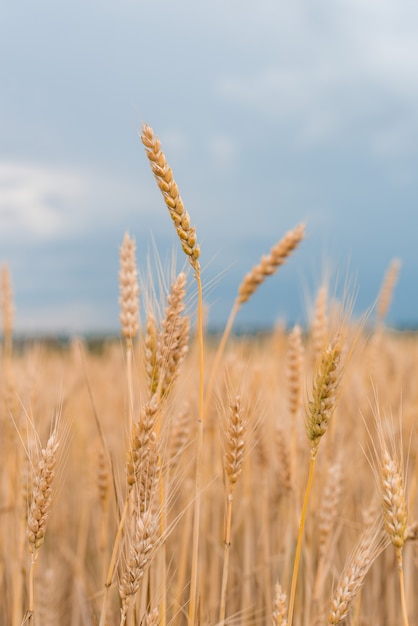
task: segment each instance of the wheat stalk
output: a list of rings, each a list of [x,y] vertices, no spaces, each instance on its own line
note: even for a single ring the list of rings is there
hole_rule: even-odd
[[[269,276],[273,275],[281,265],[283,265],[292,252],[294,251],[305,236],[305,228],[304,224],[300,224],[292,230],[287,232],[283,238],[273,247],[268,255],[263,255],[258,265],[254,266],[252,270],[246,275],[238,289],[238,293],[230,314],[217,350],[206,392],[206,399],[205,414],[207,413],[211,399],[215,378],[225,347],[233,326],[236,317],[242,305],[249,300],[256,290],[265,280]]]
[[[182,247],[194,271],[198,292],[197,321],[197,333],[199,349],[199,389],[198,432],[196,448],[196,460],[195,493],[192,550],[192,566],[190,586],[189,619],[189,625],[194,626],[197,603],[197,590],[201,497],[202,462],[204,435],[204,363],[203,340],[203,299],[200,262],[200,248],[197,242],[195,228],[191,226],[190,217],[183,204],[177,185],[174,180],[173,173],[162,150],[160,142],[149,125],[143,124],[141,140],[145,148],[150,165],[174,225]],[[161,626],[165,626],[164,618]]]
[[[129,607],[133,599],[139,591],[145,573],[155,553],[159,525],[158,516],[149,511],[141,512],[139,507],[136,506],[134,518],[134,532],[125,565],[126,569],[121,576],[119,586],[119,592],[122,604],[120,626],[125,624]]]
[[[54,429],[49,438],[46,447],[40,451],[40,457],[34,477],[33,484],[32,498],[27,523],[27,537],[29,549],[31,556],[31,561],[29,573],[29,603],[27,613],[28,622],[32,620],[34,611],[34,569],[39,553],[40,548],[44,542],[46,529],[52,504],[52,489],[55,476],[55,469],[59,444],[58,432]]]
[[[221,589],[219,619],[219,624],[225,623],[226,603],[226,597],[228,578],[231,540],[232,509],[233,501],[233,493],[237,482],[242,470],[244,456],[247,424],[244,416],[244,412],[241,406],[241,399],[239,395],[230,403],[229,418],[226,428],[225,439],[226,437],[226,447],[224,455],[224,467],[226,491],[226,501],[224,530],[224,557]]]
[[[403,547],[408,537],[407,509],[403,475],[399,465],[389,452],[386,446],[383,446],[380,470],[381,472],[381,492],[385,530],[391,542],[395,548],[398,566],[401,600],[403,626],[408,626],[409,622],[406,604],[403,562]]]
[[[327,429],[330,420],[336,407],[337,394],[341,379],[342,370],[341,363],[343,340],[342,334],[338,333],[329,343],[320,355],[313,385],[312,398],[309,400],[305,424],[307,436],[311,443],[311,450],[309,472],[303,503],[298,535],[289,600],[289,613],[288,618],[289,626],[292,626],[293,615],[296,593],[297,580],[308,504],[314,475],[315,461],[318,451],[320,441]]]

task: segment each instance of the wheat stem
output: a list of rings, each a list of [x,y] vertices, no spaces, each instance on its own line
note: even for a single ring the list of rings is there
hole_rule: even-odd
[[[404,573],[402,551],[402,547],[398,547],[396,552],[397,552],[398,571],[399,575],[400,592],[401,602],[402,618],[402,622],[403,626],[409,626],[409,623],[407,610],[405,588]]]
[[[222,576],[221,588],[220,607],[218,624],[222,625],[225,621],[226,607],[226,596],[228,579],[229,563],[231,540],[232,507],[233,501],[233,493],[228,493],[226,500],[226,515],[225,520],[224,543],[224,554]]]
[[[307,512],[310,494],[313,480],[315,465],[315,457],[311,456],[310,460],[308,480],[306,487],[300,521],[294,563],[289,600],[288,625],[292,626],[293,617],[296,593],[297,580],[298,576],[303,538]]]
[[[124,507],[118,527],[112,551],[111,559],[109,565],[106,578],[101,612],[99,626],[105,626],[106,620],[108,601],[108,595],[111,584],[112,586],[113,577],[116,565],[119,548],[127,513],[129,508],[130,494],[132,492],[129,492],[125,501]]]
[[[196,271],[195,276],[197,281],[198,291],[198,306],[197,329],[199,348],[199,393],[197,435],[196,462],[194,515],[193,526],[192,553],[192,562],[190,588],[189,617],[189,626],[194,626],[195,621],[197,598],[198,565],[199,555],[199,538],[201,503],[201,485],[203,458],[204,426],[204,370],[203,347],[203,306],[202,287],[200,275],[200,271]]]

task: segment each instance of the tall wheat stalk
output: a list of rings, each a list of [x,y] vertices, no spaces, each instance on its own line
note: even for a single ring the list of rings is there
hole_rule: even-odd
[[[238,293],[230,314],[218,347],[215,357],[206,391],[206,400],[205,413],[207,413],[212,394],[217,371],[236,317],[242,305],[248,301],[260,285],[270,276],[275,274],[279,267],[283,265],[291,254],[298,246],[305,236],[305,228],[304,224],[300,224],[286,234],[276,245],[272,247],[268,255],[263,255],[260,261],[244,278],[238,289]]]
[[[328,426],[336,407],[337,394],[341,379],[341,367],[343,340],[342,334],[337,334],[324,350],[320,356],[313,386],[312,396],[309,401],[306,422],[306,432],[311,445],[309,472],[303,503],[296,548],[289,601],[288,625],[292,626],[293,615],[295,602],[297,581],[308,505],[314,474],[315,464],[320,442],[327,430]]]
[[[143,124],[141,140],[145,148],[150,165],[172,219],[183,250],[186,255],[193,270],[197,285],[198,293],[197,322],[197,333],[199,348],[199,384],[198,415],[198,430],[196,452],[195,496],[192,549],[192,565],[190,587],[189,616],[189,626],[193,626],[195,622],[197,601],[199,550],[199,537],[201,502],[201,490],[204,430],[204,369],[203,346],[203,298],[201,278],[200,255],[200,248],[197,242],[195,229],[191,225],[189,215],[185,208],[171,169],[162,150],[160,142],[149,125]]]

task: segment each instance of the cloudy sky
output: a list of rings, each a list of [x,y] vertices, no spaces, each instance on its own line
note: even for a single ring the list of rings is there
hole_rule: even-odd
[[[157,253],[165,267],[176,249],[178,266],[184,263],[175,233],[148,166],[138,133],[144,121],[151,125],[161,141],[198,234],[210,322],[217,326],[226,319],[242,277],[285,232],[303,220],[306,224],[307,238],[292,260],[267,282],[242,310],[236,323],[249,326],[305,320],[310,303],[325,276],[343,286],[347,276],[355,295],[358,315],[373,304],[385,271],[394,256],[403,260],[400,276],[388,321],[392,324],[418,323],[418,5],[415,0],[196,0],[75,0],[71,2],[2,0],[0,10],[0,263],[9,263],[15,295],[17,328],[22,331],[101,331],[118,329],[118,251],[126,229],[136,238],[139,269],[143,275]]]

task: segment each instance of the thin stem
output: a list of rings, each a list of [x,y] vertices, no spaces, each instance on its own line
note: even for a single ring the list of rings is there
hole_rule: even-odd
[[[194,626],[195,620],[197,597],[198,560],[199,554],[199,537],[201,498],[200,494],[201,488],[202,460],[204,431],[204,377],[203,342],[203,298],[200,271],[196,271],[195,277],[197,281],[198,291],[197,329],[199,348],[199,398],[198,421],[196,461],[195,492],[193,530],[191,575],[190,588],[189,618],[188,621],[189,626]]]
[[[116,565],[118,551],[122,535],[124,525],[128,509],[129,508],[130,494],[128,494],[119,524],[113,547],[111,558],[106,579],[101,613],[99,626],[105,626],[107,609],[108,591],[112,583],[114,572]]]
[[[399,576],[400,590],[401,603],[402,613],[402,622],[403,626],[409,626],[408,616],[407,612],[406,601],[405,587],[404,576],[403,563],[402,552],[402,548],[397,548],[397,556]]]
[[[215,379],[218,372],[219,365],[228,339],[230,335],[235,318],[240,308],[240,303],[236,301],[232,309],[216,353],[214,362],[212,366],[209,380],[206,391],[206,401],[204,409],[204,415],[207,416],[213,390]]]
[[[299,528],[294,564],[289,601],[288,618],[288,626],[292,626],[297,581],[303,540],[304,530],[310,493],[312,485],[315,465],[315,457],[311,456],[310,460],[309,473],[304,498]]]
[[[226,506],[225,520],[224,543],[224,556],[222,577],[220,606],[219,619],[219,625],[223,624],[225,620],[226,606],[226,596],[228,577],[231,540],[232,505],[233,501],[233,496],[231,492],[227,493]]]
[[[186,574],[189,539],[192,526],[192,509],[187,509],[185,522],[180,543],[180,551],[177,570],[177,582],[176,587],[175,600],[173,604],[174,608],[174,615],[171,621],[172,626],[178,626],[179,621],[182,616],[182,609],[183,605],[182,598],[185,587]]]
[[[162,471],[162,464],[160,458],[159,465],[159,493],[161,514],[160,517],[160,533],[161,537],[165,537],[166,531],[166,522],[165,493]],[[166,591],[167,588],[166,554],[166,542],[163,541],[160,554],[161,576],[161,588]],[[159,626],[166,626],[167,620],[167,605],[166,598],[167,594],[163,592],[161,599],[159,613],[160,617],[159,622]]]
[[[34,607],[34,569],[36,561],[32,556],[30,567],[29,576],[29,604],[28,613],[31,617],[33,615]]]

